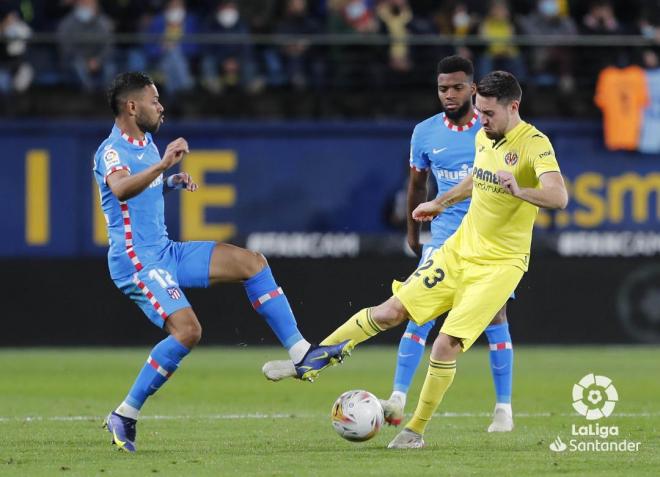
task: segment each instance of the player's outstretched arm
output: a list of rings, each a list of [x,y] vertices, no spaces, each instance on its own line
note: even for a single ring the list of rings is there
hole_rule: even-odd
[[[558,172],[547,172],[542,174],[539,179],[541,183],[541,189],[531,188],[520,188],[517,183],[514,176],[509,171],[498,171],[497,175],[501,185],[513,196],[537,206],[550,209],[565,209],[568,203],[568,195],[562,175]]]
[[[408,213],[407,220],[407,242],[411,249],[419,256],[421,255],[420,233],[421,225],[413,219],[412,214],[415,209],[423,202],[427,200],[428,192],[427,182],[429,173],[428,170],[421,170],[411,167],[407,195],[407,209]]]
[[[124,170],[118,170],[107,177],[106,181],[113,193],[120,201],[124,201],[136,196],[146,189],[155,179],[168,169],[182,160],[185,154],[189,152],[188,145],[185,139],[179,138],[167,146],[165,153],[160,162],[153,165],[141,172],[133,175]]]
[[[413,211],[412,216],[414,220],[423,222],[432,220],[436,216],[440,214],[449,207],[472,196],[472,189],[473,183],[472,176],[467,176],[466,178],[443,194],[435,199],[421,204]]]

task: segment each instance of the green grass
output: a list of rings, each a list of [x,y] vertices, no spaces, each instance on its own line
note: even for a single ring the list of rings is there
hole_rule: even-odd
[[[396,452],[385,448],[397,431],[386,427],[373,440],[359,445],[344,441],[333,432],[328,416],[334,399],[346,389],[363,388],[385,397],[390,391],[396,349],[363,346],[340,368],[328,370],[313,384],[292,381],[270,384],[259,372],[264,360],[284,357],[284,351],[272,348],[200,348],[191,354],[170,382],[146,404],[138,430],[138,454],[130,455],[112,450],[109,434],[100,428],[102,417],[122,399],[149,349],[33,349],[0,351],[0,475],[224,475],[285,476],[494,475],[658,475],[660,464],[660,350],[650,347],[517,347],[514,386],[515,431],[509,434],[492,435],[485,432],[494,400],[486,349],[478,345],[459,360],[458,374],[426,435],[427,449]],[[571,394],[572,384],[591,371],[611,377],[621,397],[612,416],[598,423],[619,426],[621,435],[612,439],[643,442],[638,453],[606,452],[551,452],[547,445],[558,436],[568,442],[572,424],[583,425],[587,420],[572,413]],[[410,393],[409,412],[414,406],[425,372],[419,372]]]

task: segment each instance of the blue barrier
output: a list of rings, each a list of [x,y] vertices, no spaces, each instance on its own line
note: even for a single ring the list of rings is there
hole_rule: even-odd
[[[256,232],[351,232],[363,234],[380,234],[388,231],[383,212],[389,200],[405,184],[409,139],[414,122],[299,123],[197,122],[167,122],[155,139],[161,148],[180,135],[187,138],[193,151],[184,165],[203,186],[197,194],[167,194],[166,218],[171,238],[230,240]],[[3,163],[0,191],[4,212],[1,229],[0,256],[91,256],[105,253],[105,233],[91,174],[93,152],[110,131],[111,121],[0,121],[0,143]],[[655,231],[658,227],[660,180],[659,157],[629,153],[612,153],[603,149],[600,125],[595,122],[539,121],[534,124],[550,136],[572,193],[570,208],[555,214],[541,213],[537,223],[539,230],[565,231]]]

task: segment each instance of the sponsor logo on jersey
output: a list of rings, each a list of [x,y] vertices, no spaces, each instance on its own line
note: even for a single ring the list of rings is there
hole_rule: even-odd
[[[472,174],[475,179],[482,180],[494,184],[499,184],[498,176],[494,172],[480,168],[481,167],[474,167]]]
[[[445,180],[458,182],[462,180],[469,175],[472,174],[473,170],[468,164],[462,164],[460,170],[442,169],[434,169],[434,173],[439,180]]]
[[[149,188],[152,188],[157,187],[162,185],[163,181],[163,175],[161,174],[149,185]]]

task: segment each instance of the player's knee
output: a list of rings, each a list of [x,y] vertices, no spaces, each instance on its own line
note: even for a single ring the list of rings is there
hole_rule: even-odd
[[[448,361],[455,360],[461,349],[461,342],[456,338],[440,332],[433,344],[431,355],[432,358],[436,360]]]
[[[392,297],[385,302],[372,309],[372,318],[381,328],[386,329],[392,328],[402,323],[408,318],[408,314],[405,308],[399,300],[395,297]]]
[[[245,278],[249,278],[255,275],[264,269],[268,264],[267,260],[263,254],[250,250],[246,250],[246,258],[243,262],[244,268]]]
[[[201,339],[202,335],[202,327],[198,321],[191,321],[183,326],[178,327],[176,331],[175,336],[183,345],[190,349],[197,345]]]
[[[187,332],[189,342],[191,342],[193,346],[197,345],[201,339],[202,335],[202,328],[198,321],[190,326]]]

